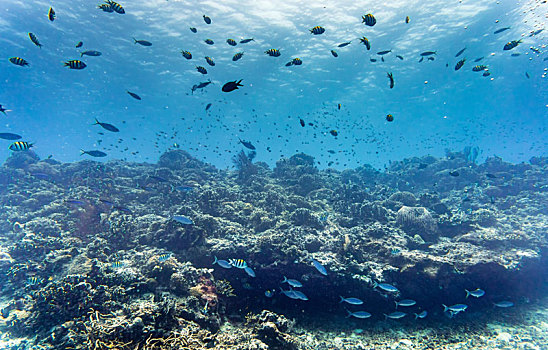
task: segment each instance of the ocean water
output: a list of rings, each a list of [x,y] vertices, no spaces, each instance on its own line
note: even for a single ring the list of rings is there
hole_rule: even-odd
[[[450,349],[545,349],[548,345],[548,158],[547,17],[546,1],[232,1],[122,1],[123,13],[102,11],[96,1],[2,1],[0,8],[0,106],[0,224],[0,349]],[[87,67],[71,70],[63,64],[70,60],[81,60]],[[241,87],[225,93],[223,85],[241,80]],[[372,13],[377,24],[367,27],[361,17]],[[27,67],[14,64],[13,56],[27,60]],[[279,58],[265,54],[268,49],[280,50]],[[326,31],[316,36],[310,31],[318,25]],[[184,59],[181,50],[190,51],[193,59]],[[370,50],[359,40],[364,36],[371,44]],[[88,49],[99,52],[93,57],[82,53]],[[56,12],[52,22],[48,17],[50,7]]]

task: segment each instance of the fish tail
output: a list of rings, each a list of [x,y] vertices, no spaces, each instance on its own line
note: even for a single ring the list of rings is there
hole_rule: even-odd
[[[379,284],[375,281],[373,281],[373,288],[376,288],[378,285]]]
[[[288,281],[286,276],[283,276],[284,279],[283,280],[281,283],[286,283]]]
[[[397,301],[395,301],[396,309],[398,308],[399,304]]]
[[[243,79],[240,79],[237,83],[236,85],[239,86],[243,86],[243,85],[239,83],[241,83]]]
[[[340,297],[340,302],[338,303],[342,303],[345,299],[341,296]],[[346,311],[348,311],[347,309]]]
[[[444,312],[446,312],[449,308],[444,304],[441,305],[444,307]]]
[[[80,52],[81,56],[82,58],[83,56],[83,52]]]
[[[415,317],[415,320],[418,319],[418,314],[416,313],[414,313]]]
[[[80,153],[81,156],[87,153],[87,152],[81,149],[80,152],[81,150],[81,155]]]
[[[466,297],[464,298],[468,298],[470,294],[470,292],[469,291],[465,289],[466,293]]]
[[[218,260],[216,256],[214,256],[214,260],[213,264],[216,264]]]
[[[388,318],[388,315],[383,313],[384,317],[385,315],[385,320],[389,319]]]
[[[96,125],[100,124],[100,123],[96,117],[95,120],[96,122],[93,124],[91,125]]]
[[[137,40],[133,37],[131,38],[134,40],[134,44],[138,43],[137,42]]]
[[[346,310],[347,314],[346,318],[348,318],[352,316],[352,312],[351,312],[347,309],[345,307],[345,312]]]

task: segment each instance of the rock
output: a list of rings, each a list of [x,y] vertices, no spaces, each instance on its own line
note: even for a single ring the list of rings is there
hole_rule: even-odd
[[[437,226],[436,222],[428,210],[423,207],[414,207],[402,206],[397,213],[397,223],[403,228],[405,232],[411,235],[419,234],[424,240],[431,241],[436,240]]]

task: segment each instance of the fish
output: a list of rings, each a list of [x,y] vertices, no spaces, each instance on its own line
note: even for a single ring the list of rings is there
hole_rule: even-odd
[[[254,271],[251,267],[248,266],[244,268],[244,270],[249,276],[254,278],[255,276],[256,278],[256,275]]]
[[[332,50],[330,51],[333,57],[338,57],[338,53],[334,50]]]
[[[406,25],[407,24],[411,21],[410,20],[409,16],[406,16],[405,21]]]
[[[395,287],[392,285],[384,283],[378,283],[374,281],[373,289],[374,288],[378,287],[381,289],[387,292],[399,293],[399,290]]]
[[[466,49],[466,47],[457,52],[457,55],[456,53],[455,57],[459,57]]]
[[[398,306],[404,306],[406,307],[416,305],[416,301],[409,299],[405,299],[400,301],[395,301],[396,307],[397,310]]]
[[[518,46],[522,41],[521,38],[520,40],[516,40],[510,41],[505,44],[503,48],[503,50],[510,50]]]
[[[384,62],[385,62],[384,56],[383,58],[381,55],[381,61]]]
[[[234,267],[241,269],[245,269],[248,266],[244,259],[229,259],[228,263]]]
[[[33,144],[25,141],[17,141],[13,143],[7,148],[12,151],[24,151],[29,150],[32,146],[33,148]]]
[[[205,108],[205,111],[207,111],[211,108],[212,104],[213,103],[208,103]]]
[[[232,57],[232,61],[237,61],[243,57],[244,53],[243,52],[239,52],[233,55],[235,56]]]
[[[486,173],[486,177],[490,179],[492,179],[499,178],[494,174],[490,173]]]
[[[251,142],[239,139],[239,142],[245,147],[251,150],[255,150],[256,148]]]
[[[421,63],[424,59],[424,57],[421,57],[419,61],[417,62]]]
[[[365,319],[371,317],[371,314],[365,311],[350,312],[349,310],[345,310],[347,311],[347,318],[352,317],[363,319]]]
[[[464,64],[466,60],[466,58],[462,58],[464,59],[459,60],[456,64],[454,68],[455,71],[457,71],[462,68],[462,67]]]
[[[209,25],[210,23],[211,25],[211,18],[205,15],[203,15],[203,19],[205,23]]]
[[[301,126],[304,127],[305,127],[305,121],[302,119],[299,120]]]
[[[370,14],[363,15],[362,18],[362,23],[363,23],[368,26],[372,26],[371,27],[375,25],[377,21],[373,15],[369,13]]]
[[[347,42],[345,42],[338,45],[336,46],[341,48],[347,46],[351,44],[351,41]]]
[[[214,61],[211,57],[207,56],[205,56],[205,59],[207,63],[211,66],[215,66],[215,62]]]
[[[28,35],[31,41],[37,46],[41,48],[42,46],[40,42],[38,40],[35,34],[34,34],[30,32],[29,31]]]
[[[530,76],[528,73],[529,72],[525,72],[525,75],[529,80]]]
[[[315,35],[320,35],[324,33],[326,29],[320,26],[316,26],[311,29],[310,30],[311,33]]]
[[[370,58],[370,61],[373,62],[377,62],[377,59],[373,58]]]
[[[394,86],[394,79],[392,73],[390,72],[391,73],[387,73],[387,77],[389,78],[389,86],[391,90]]]
[[[42,281],[41,279],[35,276],[34,276],[27,278],[27,285],[31,285],[32,286],[40,284]]]
[[[97,119],[95,119],[96,123],[92,125],[99,125],[105,129],[112,132],[119,132],[120,130],[112,124],[99,122]]]
[[[487,67],[489,66],[483,65],[477,65],[472,68],[472,71],[476,72],[483,71],[489,68]]]
[[[83,46],[83,42],[81,41],[79,41],[76,45],[76,46],[74,47],[79,48]]]
[[[284,279],[283,280],[281,283],[287,283],[291,286],[295,288],[299,288],[302,287],[302,283],[297,280],[293,279],[287,279],[286,276],[283,276]]]
[[[118,13],[119,14],[124,14],[125,12],[124,8],[118,3],[114,1],[110,0],[106,0],[106,3],[110,5],[114,11]]]
[[[494,303],[494,306],[501,308],[506,308],[513,307],[514,305],[514,303],[510,301],[502,301]]]
[[[110,268],[117,269],[121,268],[125,266],[125,263],[121,261],[114,261],[116,262],[112,262],[110,266],[112,267]]]
[[[414,313],[415,317],[415,320],[419,318],[422,319],[426,317],[427,315],[427,311],[425,310],[418,314],[416,313]]]
[[[299,58],[295,58],[291,61],[292,63],[292,65],[302,65],[302,60]]]
[[[339,303],[345,302],[352,305],[362,305],[363,303],[364,302],[360,299],[352,297],[348,298],[343,298],[345,297],[340,296],[340,301]]]
[[[312,258],[311,257],[311,261],[313,265],[316,269],[316,270],[322,274],[322,275],[327,276],[327,271],[325,267],[320,263],[316,260]]]
[[[529,35],[529,37],[531,37],[539,34],[545,29],[537,29],[539,30],[532,31]]]
[[[450,311],[454,313],[462,312],[466,310],[468,306],[464,304],[456,304],[451,306],[447,306],[444,304],[441,305],[444,307],[444,312]]]
[[[125,91],[132,97],[137,100],[142,100],[142,99],[138,94],[131,92],[127,90]]]
[[[241,82],[243,79],[238,80],[240,81],[234,81],[228,82],[223,85],[222,90],[224,92],[230,92],[235,90],[242,86]]]
[[[432,61],[436,60],[435,59],[434,57],[427,57],[427,60]]]
[[[51,6],[48,11],[48,19],[53,22],[55,20],[56,16],[54,9]]]
[[[86,68],[87,66],[85,63],[79,60],[71,60],[64,62],[64,66],[69,68],[72,69],[80,70]]]
[[[492,75],[491,74],[489,71],[485,71],[482,75],[485,77]]]
[[[539,49],[535,47],[531,46],[530,49],[532,51],[538,54],[542,53],[541,52],[540,49]]]
[[[337,135],[338,137],[338,131],[334,129],[330,130],[329,132],[331,135],[336,137]]]
[[[206,73],[207,75],[207,70],[202,66],[197,66],[195,67],[198,72],[205,75]]]
[[[385,55],[389,53],[393,51],[391,50],[383,50],[385,51],[381,51],[377,52],[377,55],[382,55],[380,56]]]
[[[200,89],[204,88],[213,82],[210,80],[209,80],[205,82],[201,82],[198,84],[193,86],[193,90],[191,91],[195,91],[196,89]]]
[[[279,57],[281,54],[279,50],[277,49],[272,48],[267,50],[264,53],[272,57]]]
[[[228,261],[224,260],[218,260],[216,256],[215,255],[213,264],[217,264],[222,267],[226,269],[228,269],[232,268],[232,266]]]
[[[436,51],[427,51],[423,52],[419,55],[424,57],[434,55],[436,54]]]
[[[209,45],[213,45],[214,43],[214,41],[213,40],[208,38],[209,39],[205,39],[204,42]]]
[[[476,290],[470,291],[465,289],[466,295],[465,299],[466,297],[467,299],[470,295],[476,298],[479,298],[485,295],[485,291],[481,289],[477,288]]]
[[[395,119],[394,118],[392,114],[387,114],[386,116],[386,120],[389,122],[391,122]]]
[[[81,150],[81,155],[87,154],[93,157],[103,157],[107,156],[107,154],[101,151],[97,150],[91,150],[89,151]]]
[[[20,66],[27,66],[30,64],[25,59],[18,57],[10,57],[9,60],[12,64]]]
[[[192,55],[191,52],[185,50],[181,50],[181,53],[183,57],[189,60],[192,59]]]
[[[11,140],[17,140],[22,138],[23,137],[17,134],[11,133],[0,133],[0,139]],[[1,108],[1,104],[0,106]]]
[[[512,28],[510,27],[505,27],[494,31],[493,34],[498,34],[510,29]]]
[[[482,60],[483,60],[484,57],[482,56],[483,57],[476,58],[474,61],[474,62],[478,62]]]
[[[307,296],[302,292],[294,290],[293,291],[293,292],[296,298],[297,299],[305,301],[309,300]]]
[[[202,310],[203,314],[207,314],[209,310],[208,307],[209,303],[209,299],[208,301],[207,299],[203,309]]]
[[[193,220],[185,216],[181,215],[175,215],[171,217],[171,220],[173,220],[185,225],[192,225],[194,224]]]
[[[92,50],[85,50],[87,51],[80,52],[82,58],[83,55],[91,56],[95,57],[103,55],[102,54],[101,52]]]
[[[364,36],[365,37],[360,38],[360,42],[364,44],[366,46],[367,50],[370,50],[371,49],[371,45],[369,40]]]
[[[195,27],[191,27],[189,28],[191,32],[196,33],[197,33],[197,29]]]
[[[252,38],[247,38],[249,39],[244,39],[240,40],[240,44],[243,44],[248,43],[252,41],[254,41],[254,39]]]
[[[134,44],[138,44],[144,46],[152,46],[152,43],[148,41],[144,40],[138,40],[134,38],[133,37],[134,43]]]
[[[98,5],[98,8],[105,12],[110,13],[112,13],[114,11],[111,5],[104,3]]]
[[[284,290],[280,287],[281,292],[288,297],[292,299],[300,299],[296,294],[294,290],[290,289],[286,291],[287,290]]]
[[[397,58],[401,60],[405,59],[402,57],[404,56],[399,55],[396,55]]]
[[[236,46],[237,44],[237,42],[233,39],[230,38],[225,41],[231,46]]]
[[[385,318],[386,319],[390,318],[391,319],[400,319],[406,316],[407,314],[403,312],[398,311],[388,314],[384,314]]]
[[[267,298],[272,298],[274,296],[274,292],[271,290],[266,290],[264,293]]]
[[[460,173],[459,172],[455,170],[456,171],[450,171],[449,174],[451,176],[456,177],[460,176]]]

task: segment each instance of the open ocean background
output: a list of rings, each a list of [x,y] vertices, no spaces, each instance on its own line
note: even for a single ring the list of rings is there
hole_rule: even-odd
[[[24,141],[34,142],[36,154],[66,162],[81,160],[80,149],[105,151],[110,159],[153,162],[176,143],[196,157],[220,167],[232,166],[232,156],[242,149],[237,137],[252,142],[257,148],[257,160],[273,165],[279,159],[301,151],[314,156],[322,169],[331,161],[334,168],[353,168],[367,163],[379,168],[394,160],[429,154],[443,157],[445,149],[460,150],[467,146],[478,146],[481,152],[479,160],[495,154],[510,162],[521,162],[538,155],[546,155],[548,114],[546,31],[529,36],[546,25],[547,5],[537,1],[392,1],[388,4],[376,1],[192,1],[125,1],[125,15],[99,11],[97,1],[3,1],[0,13],[0,103],[12,112],[0,116],[0,131],[21,134]],[[96,50],[103,53],[100,57],[82,57],[88,68],[74,71],[63,67],[63,61],[80,58],[79,50]],[[243,87],[231,93],[220,92],[224,82],[243,79]],[[113,134],[94,124],[94,119],[116,125],[122,131]],[[486,78],[470,69],[476,64],[487,64],[492,75]],[[374,27],[365,27],[360,16],[372,12],[378,21]],[[14,55],[28,60],[30,67],[18,67],[7,60]],[[215,83],[191,95],[192,85],[211,79]],[[435,61],[418,62],[422,51],[436,51]],[[252,42],[231,47],[225,39],[255,38]],[[10,141],[1,140],[0,160],[8,158]],[[502,51],[505,42],[522,39],[523,43],[511,51]],[[303,59],[302,66],[285,67],[285,63],[296,57]],[[28,39],[28,32],[34,33],[43,46],[41,50]],[[151,48],[134,44],[132,37],[153,42]],[[263,52],[270,48],[280,49],[281,57],[269,57]],[[308,30],[320,24],[327,32],[314,36]],[[368,52],[358,39],[366,35],[373,48]],[[48,21],[47,12],[52,5],[58,15],[54,22]],[[454,71],[455,62],[464,57],[468,58],[462,70]],[[389,89],[386,72],[393,72],[396,87]],[[184,60],[179,51],[190,50],[194,59]],[[382,63],[376,51],[392,50]],[[202,76],[194,66],[205,66],[210,74]],[[232,56],[243,50],[243,59],[233,63]],[[214,58],[216,67],[207,66],[205,56]],[[125,90],[141,95],[141,102],[130,97]],[[213,19],[209,26],[201,19],[204,13]],[[316,126],[300,127],[299,118]],[[340,49],[336,46],[348,40],[353,44]],[[509,30],[493,35],[494,30],[510,26]],[[387,113],[394,115],[394,123],[386,122]],[[216,44],[209,46],[203,41],[210,37]],[[465,46],[465,52],[456,59],[455,54]],[[340,54],[336,59],[330,54],[333,48]],[[338,138],[331,135],[329,130],[338,130]],[[79,49],[74,48],[80,40],[85,44]],[[474,59],[484,56],[482,62],[474,63]],[[197,27],[197,33],[192,33],[188,27]],[[540,49],[540,54],[532,51],[530,46]],[[206,104],[213,103],[206,113]]]

